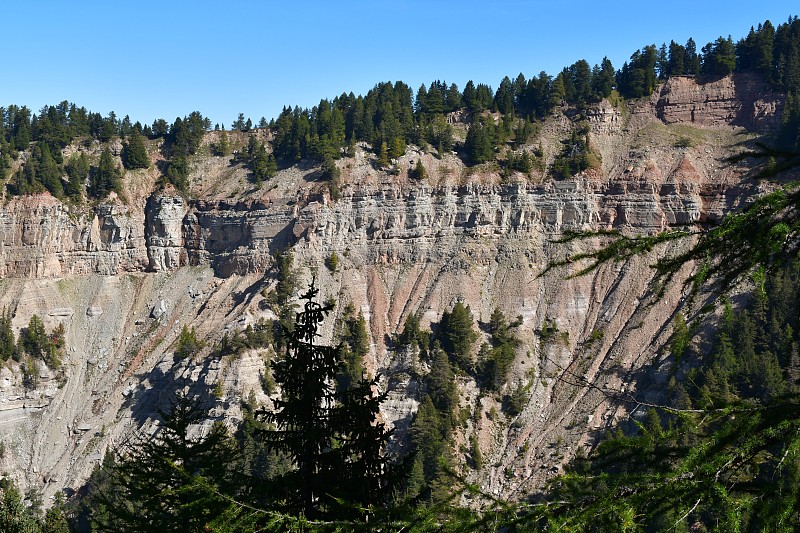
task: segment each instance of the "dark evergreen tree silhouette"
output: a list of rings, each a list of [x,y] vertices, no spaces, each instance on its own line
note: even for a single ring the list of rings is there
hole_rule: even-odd
[[[295,470],[283,476],[290,494],[288,503],[291,510],[301,512],[308,518],[337,515],[352,516],[351,510],[379,503],[390,489],[390,470],[385,450],[390,434],[377,419],[380,405],[387,395],[376,393],[377,378],[370,380],[364,377],[341,391],[336,390],[337,377],[343,370],[342,344],[335,347],[315,344],[319,325],[333,306],[320,304],[314,301],[319,292],[313,282],[302,298],[305,302],[302,311],[296,314],[293,331],[287,332],[286,355],[274,364],[274,378],[281,388],[281,398],[275,401],[275,411],[266,414],[265,418],[277,427],[266,436],[276,449],[286,454],[296,466]]]
[[[266,418],[278,427],[270,437],[276,447],[287,454],[298,468],[287,480],[295,488],[296,501],[292,503],[308,517],[317,515],[319,498],[330,491],[335,461],[333,452],[334,436],[332,422],[335,405],[335,379],[340,367],[339,348],[314,344],[319,324],[334,306],[328,305],[323,306],[314,301],[319,291],[312,283],[308,290],[301,298],[305,302],[303,311],[297,313],[293,331],[289,332],[285,357],[274,363],[274,379],[281,386],[282,398],[275,401],[276,411],[266,414]]]
[[[192,438],[189,427],[206,420],[209,408],[188,395],[176,394],[168,411],[158,411],[162,420],[159,431],[153,436],[141,433],[119,453],[113,454],[89,481],[87,504],[93,510],[91,518],[93,531],[188,532],[208,531],[206,526],[213,518],[222,514],[230,506],[230,500],[222,494],[234,494],[234,481],[231,475],[231,466],[236,459],[235,447],[223,424],[217,422],[207,436]]]

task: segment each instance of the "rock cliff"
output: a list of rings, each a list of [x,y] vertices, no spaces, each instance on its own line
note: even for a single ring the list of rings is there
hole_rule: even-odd
[[[315,274],[324,295],[355,304],[367,317],[372,341],[368,367],[385,375],[380,385],[391,392],[383,416],[402,429],[415,412],[419,383],[414,376],[425,365],[413,355],[392,351],[390,340],[411,312],[420,312],[427,326],[459,300],[469,305],[478,320],[485,323],[496,306],[508,316],[522,316],[521,341],[508,387],[524,386],[530,392],[522,413],[512,419],[502,415],[498,398],[479,394],[474,382],[459,377],[462,408],[470,415],[456,436],[455,450],[475,435],[488,465],[467,475],[502,497],[519,497],[558,471],[580,447],[592,445],[601,431],[629,413],[628,405],[613,399],[622,391],[635,392],[642,367],[659,358],[684,295],[679,282],[668,288],[663,299],[652,299],[650,263],[668,248],[602,268],[588,276],[566,279],[581,263],[541,275],[550,262],[601,244],[600,237],[563,244],[557,242],[566,232],[616,229],[628,234],[660,232],[674,225],[702,229],[757,195],[760,187],[748,180],[749,167],[729,164],[725,159],[740,149],[739,142],[773,126],[782,102],[755,79],[739,76],[701,85],[691,78],[671,78],[651,99],[620,108],[604,102],[588,113],[592,140],[602,155],[602,169],[557,182],[543,176],[502,178],[489,166],[468,170],[456,159],[410,151],[396,162],[402,173],[422,157],[431,176],[423,183],[377,171],[363,149],[342,165],[341,196],[333,202],[324,183],[315,182],[314,169],[287,168],[263,186],[245,193],[247,182],[228,173],[229,160],[203,155],[194,162],[193,200],[163,191],[81,210],[45,195],[8,199],[0,208],[0,304],[13,311],[17,331],[36,312],[49,328],[65,324],[68,345],[63,374],[42,367],[38,388],[25,388],[17,365],[0,367],[0,439],[8,445],[0,465],[24,486],[41,489],[48,496],[64,487],[77,488],[103,453],[135,429],[152,427],[152,414],[174,388],[189,387],[215,399],[215,416],[235,424],[240,399],[252,390],[269,405],[257,379],[265,364],[257,352],[233,359],[173,360],[171,345],[182,325],[193,325],[209,341],[271,314],[262,303],[274,252],[291,246],[307,280]],[[548,120],[538,141],[551,161],[572,125],[562,116]],[[321,265],[335,251],[340,259],[340,270],[331,273]],[[554,324],[560,335],[544,338],[544,323]],[[333,319],[325,324],[327,339],[333,335]]]

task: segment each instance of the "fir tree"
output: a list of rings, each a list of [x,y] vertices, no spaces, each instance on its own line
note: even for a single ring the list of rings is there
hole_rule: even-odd
[[[0,361],[5,361],[10,358],[19,359],[18,355],[15,336],[11,324],[11,312],[4,307],[2,315],[0,315]]]
[[[342,495],[352,503],[365,504],[381,501],[389,488],[389,466],[384,450],[389,436],[382,423],[376,423],[379,406],[386,396],[375,394],[376,381],[362,378],[337,394],[334,384],[342,368],[342,348],[315,344],[319,325],[333,305],[319,305],[314,300],[319,292],[312,283],[301,299],[305,300],[303,311],[297,313],[293,329],[288,334],[285,357],[274,363],[274,377],[281,389],[281,398],[274,400],[276,410],[266,414],[266,419],[276,425],[276,430],[266,434],[268,441],[292,460],[296,468],[282,477],[290,491],[290,506],[308,517],[347,511],[336,509],[335,501],[326,495]],[[358,319],[354,326],[355,336],[352,340],[356,349],[362,351],[359,331],[364,324]]]
[[[84,153],[73,154],[67,162],[65,166],[65,170],[68,176],[68,181],[65,187],[65,192],[69,197],[78,199],[82,196],[90,168],[88,159]]]
[[[215,424],[207,435],[200,437],[191,437],[190,428],[206,419],[209,411],[196,400],[185,395],[178,395],[172,400],[169,411],[158,411],[162,421],[155,436],[140,433],[133,442],[114,455],[90,478],[88,500],[96,510],[91,517],[93,530],[104,531],[177,532],[201,532],[213,518],[223,513],[232,503],[222,494],[231,494],[235,490],[230,468],[236,459],[234,444],[223,424]]]
[[[381,142],[380,148],[377,160],[377,165],[379,169],[383,169],[388,168],[390,164],[389,159],[389,151],[386,142]]]
[[[102,151],[98,166],[90,173],[89,192],[92,197],[97,198],[103,198],[113,191],[121,191],[121,175],[108,146]]]
[[[275,159],[272,154],[267,152],[263,142],[255,152],[252,163],[253,175],[257,183],[260,183],[273,177],[277,170]]]
[[[150,166],[150,162],[143,136],[134,131],[129,137],[128,141],[123,148],[123,163],[126,169],[130,170],[147,168]]]
[[[458,301],[452,311],[443,313],[441,321],[441,333],[442,347],[450,354],[457,366],[464,370],[471,369],[473,362],[472,353],[474,344],[477,338],[477,334],[474,330],[474,321],[469,307]]]
[[[337,348],[315,344],[318,327],[333,306],[322,306],[314,301],[318,291],[312,284],[309,289],[301,298],[306,301],[303,311],[297,314],[293,331],[288,334],[285,357],[274,363],[274,378],[281,388],[281,398],[274,401],[276,410],[266,415],[268,420],[277,425],[277,430],[269,436],[272,443],[291,458],[297,469],[286,481],[297,491],[293,507],[310,517],[318,514],[322,505],[320,501],[336,481],[335,466],[337,462],[333,451],[334,437],[333,417],[336,398],[333,384],[340,367],[340,354]]]

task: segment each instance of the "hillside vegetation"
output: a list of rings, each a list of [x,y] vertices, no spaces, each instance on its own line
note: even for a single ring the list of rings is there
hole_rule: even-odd
[[[292,221],[269,235],[270,271],[220,281],[196,259],[163,260],[164,269],[187,269],[173,280],[110,275],[101,288],[119,301],[102,300],[116,320],[137,316],[111,340],[125,359],[113,377],[115,396],[92,390],[92,414],[110,421],[112,401],[131,416],[124,441],[110,448],[81,488],[45,507],[35,487],[23,496],[9,476],[0,481],[0,531],[676,531],[791,530],[800,527],[797,474],[800,470],[800,264],[797,259],[800,191],[791,179],[800,148],[800,19],[776,26],[766,21],[737,42],[722,37],[698,50],[694,41],[641,48],[621,68],[578,61],[555,76],[503,78],[497,89],[471,81],[462,89],[438,80],[415,91],[402,82],[378,84],[363,97],[347,93],[309,109],[287,108],[273,121],[237,117],[228,130],[197,113],[144,125],[63,103],[36,112],[12,104],[0,112],[0,161],[7,205],[50,195],[76,213],[93,206],[146,204],[147,251],[172,247],[169,221],[191,240],[210,227],[205,253],[228,253],[249,208],[279,219],[266,205],[280,197]],[[513,249],[527,206],[511,222],[500,200],[462,221],[448,190],[439,195],[448,224],[390,211],[391,200],[421,205],[423,193],[342,196],[364,169],[407,184],[463,183],[476,176],[498,183],[534,185],[559,202],[546,236]],[[784,96],[777,126],[759,131],[703,128],[693,123],[635,122],[637,111],[656,108],[654,91],[683,76],[694,76],[702,87],[742,73]],[[106,376],[98,362],[73,364],[64,327],[48,329],[36,313],[16,335],[6,309],[0,316],[0,358],[9,375],[22,369],[26,402],[42,377],[57,376],[51,398]],[[713,205],[738,176],[750,177],[762,196],[734,198],[743,208],[708,219],[708,207],[678,205],[692,194]],[[562,207],[582,194],[619,197],[590,223]],[[634,123],[627,160],[603,144],[604,116],[620,131]],[[666,200],[660,221],[635,204],[638,185]],[[317,242],[351,224],[364,234],[339,247]],[[341,220],[379,197],[380,222]],[[168,298],[161,286],[182,291],[171,311],[162,299],[147,310],[137,296]],[[232,223],[200,225],[211,199]],[[59,278],[36,294],[70,296],[70,284]],[[634,236],[617,230],[636,215],[650,234]],[[641,352],[621,355],[642,329],[652,332]],[[86,300],[86,322],[103,313],[94,292]],[[453,246],[444,252],[420,250],[433,235]],[[186,198],[200,206],[190,227],[182,210]],[[142,413],[147,386],[155,390],[154,413]],[[591,183],[610,168],[627,181]],[[309,221],[324,208],[331,210],[317,234]],[[488,296],[478,281],[484,273],[501,292]],[[53,308],[49,320],[73,319],[72,309]],[[667,177],[655,161],[669,151],[673,160]],[[95,446],[106,438],[105,424],[85,440]],[[522,193],[509,186],[501,201],[511,205]],[[90,231],[111,233],[123,226],[97,223]],[[366,239],[381,269],[367,267]],[[380,407],[392,401],[396,418],[388,422]],[[715,181],[700,188],[700,164]],[[90,431],[74,418],[66,433]],[[302,198],[293,180],[305,181],[310,191]],[[581,401],[592,404],[592,414],[572,409]],[[230,384],[223,379],[230,367],[240,372]],[[200,317],[226,324],[215,332]],[[541,424],[542,436],[532,435],[532,419]],[[6,455],[6,438],[0,438],[0,460]],[[347,280],[365,285],[345,292]],[[435,262],[437,281],[424,269]],[[668,228],[666,211],[681,228]],[[257,362],[245,376],[246,357]],[[658,312],[660,323],[642,324]],[[523,302],[535,289],[536,304]],[[244,238],[237,246],[258,249]],[[72,436],[74,446],[92,447]]]

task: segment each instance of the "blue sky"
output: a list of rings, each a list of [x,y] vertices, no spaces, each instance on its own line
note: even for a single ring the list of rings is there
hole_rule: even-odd
[[[616,69],[639,47],[674,40],[682,44],[692,36],[700,47],[722,34],[738,40],[754,25],[769,19],[776,25],[800,13],[800,4],[787,1],[712,1],[632,2],[500,0],[448,2],[436,0],[350,1],[209,1],[145,0],[118,2],[113,0],[74,2],[29,0],[12,2],[2,8],[5,68],[0,76],[0,105],[26,105],[36,111],[44,105],[68,100],[105,115],[111,110],[147,124],[160,117],[171,121],[196,109],[216,123],[230,124],[240,111],[254,119],[275,117],[284,105],[311,106],[345,92],[364,94],[378,82],[402,80],[415,89],[437,78],[463,87],[469,79],[496,87],[503,76],[536,75],[543,69],[552,75],[581,58],[594,65],[608,55]]]

